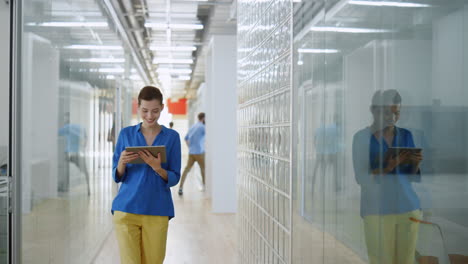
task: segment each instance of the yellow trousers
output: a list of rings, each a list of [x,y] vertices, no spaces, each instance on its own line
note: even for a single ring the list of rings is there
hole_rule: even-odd
[[[122,212],[118,211],[114,211],[113,221],[120,251],[121,264],[138,264],[142,263],[151,264],[162,264],[165,258],[168,224],[168,216],[141,215]]]
[[[364,217],[364,229],[367,248],[369,259],[369,263],[374,264],[414,264],[417,238],[418,236],[419,224],[409,220],[410,216],[420,220],[422,215],[421,210],[415,210],[407,213],[387,215],[370,215]]]

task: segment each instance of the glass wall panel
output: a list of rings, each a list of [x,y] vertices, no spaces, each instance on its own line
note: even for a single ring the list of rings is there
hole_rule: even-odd
[[[468,249],[465,245],[468,240],[468,207],[465,202],[468,197],[468,130],[468,107],[467,102],[468,88],[468,1],[365,1],[307,0],[294,3],[293,84],[293,228],[293,263],[425,263],[436,258],[441,263],[467,263]]]
[[[290,263],[291,227],[290,209],[291,199],[290,163],[291,99],[291,32],[292,6],[290,1],[282,0],[265,0],[247,1],[238,1],[238,141],[239,147],[238,156],[239,162],[238,183],[238,214],[240,263]]]
[[[132,116],[131,101],[133,88],[128,79],[135,70],[116,33],[102,10],[101,1],[81,0],[71,1],[39,0],[35,1],[23,1],[22,55],[21,118],[21,135],[22,240],[21,250],[22,263],[90,263],[111,230],[112,226],[110,209],[115,187],[111,179],[111,158],[117,132],[115,125],[128,125]],[[117,102],[125,114],[116,122]],[[122,93],[116,93],[118,87]]]

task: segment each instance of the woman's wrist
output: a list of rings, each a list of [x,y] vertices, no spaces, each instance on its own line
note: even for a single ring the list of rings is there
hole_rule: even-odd
[[[394,167],[388,166],[384,168],[384,174],[387,174],[394,170]]]
[[[124,164],[120,162],[119,163],[117,167],[117,173],[119,177],[123,176],[123,175],[125,172],[125,166],[126,168],[125,164]]]
[[[158,175],[165,181],[168,181],[168,175],[166,170],[161,167],[157,167],[159,168],[153,168],[153,169],[156,173]]]
[[[165,170],[160,166],[159,166],[155,165],[157,166],[152,166],[152,169],[159,174],[161,174],[162,170],[163,171]]]

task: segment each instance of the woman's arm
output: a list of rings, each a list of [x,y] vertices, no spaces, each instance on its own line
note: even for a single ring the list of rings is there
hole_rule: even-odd
[[[123,130],[119,133],[119,134],[117,143],[114,151],[113,158],[113,171],[112,175],[115,182],[118,183],[122,181],[125,173],[125,168],[120,168],[120,173],[119,170],[119,162],[121,154],[124,149]]]
[[[137,158],[138,158],[138,154],[125,151],[125,139],[124,130],[122,130],[119,134],[118,140],[115,149],[113,157],[113,178],[116,183],[123,182],[125,178],[126,168],[126,164],[131,161]]]
[[[158,152],[157,157],[155,157],[147,150],[142,150],[138,152],[138,155],[142,158],[144,162],[150,166],[158,175],[166,181],[167,181],[167,171],[161,167],[162,160],[160,152],[159,154]]]
[[[410,181],[416,182],[420,182],[421,180],[421,176],[420,165],[423,159],[423,154],[424,153],[420,152],[419,153],[415,153],[411,154],[408,158],[408,160],[411,164],[411,169],[409,172],[409,177]],[[415,147],[415,145],[412,133],[408,130],[407,139],[408,145],[411,147]]]
[[[169,155],[168,165],[167,176],[167,187],[171,187],[176,185],[179,181],[180,180],[181,162],[181,142],[180,137],[178,133],[175,135],[172,144],[171,152]]]
[[[372,170],[372,174],[375,175],[384,175],[388,174],[395,169],[399,165],[408,161],[411,155],[411,153],[406,151],[402,151],[395,157],[389,157],[386,162],[387,166],[384,168],[379,168]]]
[[[352,149],[352,159],[356,182],[361,185],[364,184],[368,184],[375,183],[374,178],[370,170],[369,154],[370,146],[370,136],[372,135],[365,130],[356,133],[353,138]]]
[[[167,182],[168,187],[171,187],[177,184],[180,178],[181,156],[181,152],[180,139],[178,135],[176,139],[175,137],[170,143],[172,146],[166,148],[171,151],[167,153],[167,157],[168,169],[162,168],[161,163],[161,156],[159,153],[157,157],[152,156],[150,152],[146,150],[138,152],[140,156],[163,180]]]

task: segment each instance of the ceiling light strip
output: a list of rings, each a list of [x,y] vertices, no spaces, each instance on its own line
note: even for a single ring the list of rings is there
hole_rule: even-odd
[[[177,24],[161,23],[147,22],[146,24],[145,22],[145,27],[151,28],[154,29],[159,29],[163,30],[170,29],[181,29],[198,30],[202,29],[205,27],[201,24]]]
[[[396,32],[393,30],[384,29],[366,28],[344,27],[323,26],[314,26],[310,28],[311,31],[320,32],[328,32],[349,33],[383,33]]]
[[[416,8],[427,7],[431,7],[431,5],[427,4],[417,3],[411,2],[407,2],[387,1],[372,1],[354,0],[350,0],[347,4],[358,5],[370,6],[387,7],[399,7]]]

